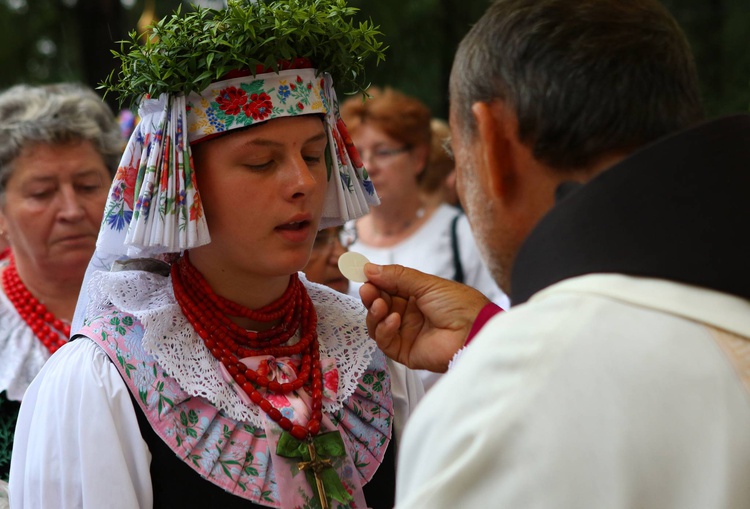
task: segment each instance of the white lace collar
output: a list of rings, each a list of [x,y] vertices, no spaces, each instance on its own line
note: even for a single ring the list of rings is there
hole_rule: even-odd
[[[143,326],[142,348],[156,359],[161,367],[190,395],[204,397],[231,418],[262,426],[263,420],[259,408],[246,406],[220,374],[217,361],[210,353],[183,314],[174,296],[171,278],[144,271],[101,272],[94,275],[89,286],[89,302],[86,323],[111,304],[123,311],[136,317]],[[368,337],[365,322],[366,311],[359,301],[318,284],[310,283],[301,272],[299,276],[305,286],[315,306],[318,316],[318,335],[322,357],[336,358],[339,371],[339,388],[337,400],[323,404],[325,412],[334,412],[340,409],[343,403],[356,389],[358,380],[369,364],[376,347],[375,342]]]
[[[0,291],[0,392],[7,391],[7,397],[11,400],[20,401],[27,388],[50,356],[49,351],[34,334],[30,327],[25,323],[1,288]]]

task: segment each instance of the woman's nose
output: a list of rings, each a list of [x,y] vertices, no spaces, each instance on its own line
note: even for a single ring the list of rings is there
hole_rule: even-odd
[[[60,217],[68,221],[76,221],[85,216],[85,210],[82,203],[82,199],[72,186],[62,186],[60,189],[60,208],[59,212]]]
[[[308,195],[315,187],[317,182],[315,176],[310,169],[305,161],[302,157],[297,157],[291,165],[288,186],[288,188],[293,198]]]
[[[343,254],[349,250],[343,246],[343,245],[338,237],[334,237],[331,241],[332,243],[332,247],[330,251],[329,259],[329,263],[334,264],[338,264],[338,258]]]

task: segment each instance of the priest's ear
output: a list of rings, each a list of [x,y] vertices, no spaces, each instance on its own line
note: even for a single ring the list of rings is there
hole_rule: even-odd
[[[521,143],[518,137],[518,122],[516,114],[501,99],[489,102],[477,102],[472,105],[472,110],[477,126],[478,157],[480,161],[477,177],[492,198],[505,202],[514,198],[517,192],[519,163],[525,156],[522,152],[528,152],[527,148]]]

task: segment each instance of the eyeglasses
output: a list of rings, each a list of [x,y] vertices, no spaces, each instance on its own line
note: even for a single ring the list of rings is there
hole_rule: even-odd
[[[411,151],[412,147],[411,145],[405,145],[399,148],[377,148],[371,151],[364,150],[358,150],[360,156],[363,161],[368,160],[377,163],[387,163],[394,159],[397,155]]]
[[[352,228],[338,227],[336,228],[329,228],[319,231],[316,236],[313,246],[313,250],[320,253],[325,252],[329,253],[337,241],[344,249],[348,249],[357,239],[356,229]]]

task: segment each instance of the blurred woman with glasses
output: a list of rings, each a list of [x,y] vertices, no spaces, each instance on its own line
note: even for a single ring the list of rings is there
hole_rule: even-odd
[[[431,149],[431,112],[421,101],[389,88],[383,90],[372,88],[367,91],[371,97],[364,102],[360,97],[353,97],[343,103],[341,113],[364,164],[381,200],[381,205],[370,209],[369,214],[346,226],[356,239],[349,248],[362,254],[376,264],[399,264],[467,284],[479,290],[503,308],[508,306],[508,299],[497,286],[482,261],[468,222],[461,210],[446,203],[428,202],[424,200],[420,183],[425,176]],[[440,374],[420,372],[427,389],[436,381]],[[359,283],[351,283],[349,293],[358,297]]]

